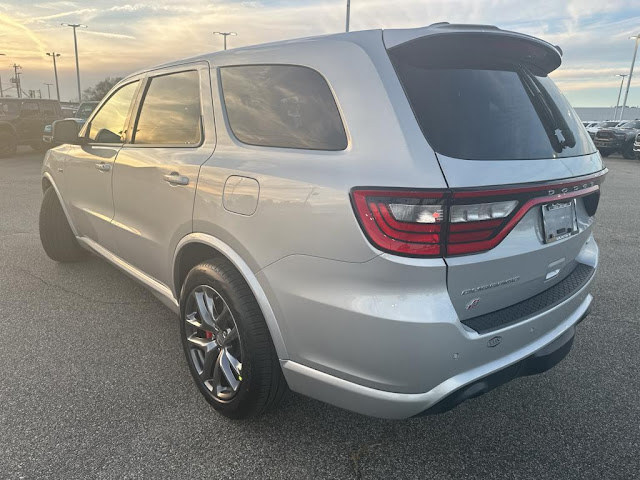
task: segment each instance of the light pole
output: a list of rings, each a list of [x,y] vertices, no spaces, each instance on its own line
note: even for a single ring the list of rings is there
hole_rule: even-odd
[[[73,24],[63,23],[60,25],[73,28],[74,43],[75,53],[76,66],[77,76],[78,100],[79,103],[82,103],[81,94],[80,76],[79,69],[78,52],[77,41],[76,28],[87,28],[87,26],[82,24]]]
[[[618,74],[615,76],[620,77],[622,77],[620,86],[619,93],[616,105],[614,112],[613,120],[617,120],[617,115],[622,89],[624,82],[624,78],[627,77],[627,74]]]
[[[218,31],[212,33],[215,35],[222,35],[224,39],[224,50],[227,50],[227,36],[237,36],[237,33],[235,32],[216,32]]]
[[[57,100],[60,101],[59,87],[57,70],[56,61],[56,57],[59,57],[60,55],[59,53],[51,52],[47,52],[46,55],[51,57],[53,58],[53,62],[55,79],[56,90],[57,96]]]
[[[349,32],[350,16],[350,0],[347,0],[346,13],[346,32]]]
[[[4,96],[3,93],[2,83],[1,76],[0,77],[0,98]],[[5,54],[4,53],[0,53],[0,56],[5,56]]]
[[[43,83],[47,86],[48,98],[49,99],[51,99],[50,88],[50,87],[54,85],[50,83],[45,83],[47,82]]]
[[[636,35],[628,38],[635,39],[635,47],[633,56],[629,76],[628,74],[627,85],[625,95],[621,111],[620,120],[622,120],[623,115],[625,107],[626,107],[627,99],[629,91],[630,83],[632,78],[634,66],[636,58],[639,42],[640,44],[640,35]]]
[[[18,69],[22,69],[22,67],[21,66],[14,63],[13,67],[14,69],[14,81],[16,86],[18,99],[19,97],[20,99],[22,95],[21,88],[20,79]]]

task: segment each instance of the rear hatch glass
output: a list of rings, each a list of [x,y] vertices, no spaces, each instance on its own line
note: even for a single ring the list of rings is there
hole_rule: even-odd
[[[547,74],[544,63],[534,64],[528,62],[529,52],[512,41],[478,41],[472,38],[465,41],[454,35],[450,40],[445,37],[420,39],[390,49],[389,54],[417,120],[428,142],[436,152],[452,158],[476,160],[522,160],[580,156],[595,153],[595,148],[572,108]],[[523,55],[517,54],[520,47]]]

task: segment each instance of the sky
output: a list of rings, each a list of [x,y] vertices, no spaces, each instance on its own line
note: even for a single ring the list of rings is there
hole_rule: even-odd
[[[8,88],[14,62],[21,65],[23,90],[40,89],[47,95],[46,83],[54,83],[52,59],[45,52],[59,52],[58,69],[62,101],[77,97],[72,29],[59,25],[64,22],[86,24],[89,28],[77,30],[82,90],[108,76],[120,76],[167,61],[222,49],[222,37],[212,35],[212,31],[236,31],[238,36],[227,38],[229,48],[287,39],[340,32],[344,30],[346,0],[273,0],[251,1],[216,0],[144,0],[140,1],[96,0],[88,1],[54,0],[50,1],[0,0],[0,54],[0,77],[4,88]],[[383,28],[412,28],[438,22],[488,24],[537,36],[561,47],[564,51],[563,65],[551,76],[575,107],[610,106],[616,103],[620,81],[616,74],[628,73],[635,44],[628,36],[640,34],[640,0],[351,0],[351,30]],[[628,105],[640,105],[640,57],[637,73],[631,84]]]

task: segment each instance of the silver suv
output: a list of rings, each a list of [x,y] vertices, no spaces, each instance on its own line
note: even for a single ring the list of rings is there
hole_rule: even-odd
[[[201,393],[221,413],[234,419],[259,414],[275,405],[288,389],[364,414],[393,419],[443,411],[516,377],[542,372],[561,360],[571,348],[576,325],[587,315],[592,299],[589,290],[599,259],[592,226],[606,169],[587,132],[547,74],[561,65],[561,49],[541,40],[489,26],[438,24],[419,29],[363,31],[245,48],[178,61],[129,76],[112,90],[78,133],[76,122],[64,120],[54,124],[54,141],[65,144],[48,152],[44,162],[40,233],[45,252],[56,261],[76,261],[91,249],[140,281],[180,316],[182,340],[189,368]]]

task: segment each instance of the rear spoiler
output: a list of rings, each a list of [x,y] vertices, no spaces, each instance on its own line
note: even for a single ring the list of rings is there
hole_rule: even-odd
[[[540,73],[545,75],[560,67],[562,60],[562,49],[538,38],[520,33],[502,30],[497,27],[488,25],[461,25],[442,22],[425,27],[410,29],[392,29],[383,31],[383,40],[386,48],[397,55],[403,50],[413,50],[414,46],[420,51],[424,45],[431,52],[438,51],[440,59],[449,58],[453,62],[461,56],[472,57],[480,56],[484,57],[496,54],[513,62],[525,64]]]

